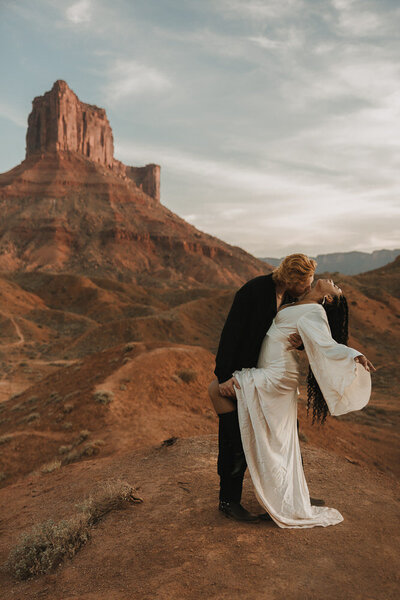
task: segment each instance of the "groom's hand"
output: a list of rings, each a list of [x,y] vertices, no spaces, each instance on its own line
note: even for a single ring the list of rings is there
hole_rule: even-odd
[[[289,345],[288,349],[291,350],[295,350],[299,348],[303,343],[301,338],[299,334],[295,333],[294,333],[289,336],[288,340],[290,345]]]
[[[236,397],[236,393],[235,391],[234,384],[239,389],[240,389],[240,385],[235,377],[233,377],[228,380],[220,384],[219,385],[219,391],[222,396],[231,397]]]

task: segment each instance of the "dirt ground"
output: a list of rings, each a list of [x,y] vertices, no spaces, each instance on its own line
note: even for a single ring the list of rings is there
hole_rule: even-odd
[[[180,438],[171,446],[157,445],[73,464],[43,476],[31,476],[0,490],[1,519],[0,558],[3,563],[21,531],[50,517],[57,519],[70,516],[76,510],[75,505],[101,480],[120,478],[134,486],[143,500],[142,504],[127,504],[126,508],[108,514],[93,529],[90,541],[54,572],[26,582],[15,582],[8,574],[1,573],[2,598],[64,600],[171,600],[224,599],[269,600],[336,600],[340,599],[387,600],[398,598],[398,527],[400,496],[398,484],[393,477],[352,463],[332,452],[302,444],[305,471],[311,495],[325,498],[326,504],[341,511],[345,521],[335,526],[306,529],[281,529],[273,523],[262,522],[247,524],[230,520],[218,510],[217,435],[211,434],[189,438]],[[254,513],[263,512],[255,497],[247,469],[242,504]]]

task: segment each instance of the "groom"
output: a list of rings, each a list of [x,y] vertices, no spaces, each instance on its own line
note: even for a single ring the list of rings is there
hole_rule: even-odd
[[[236,370],[248,367],[256,367],[262,342],[280,306],[296,300],[311,288],[317,263],[303,254],[293,254],[286,257],[272,273],[256,277],[247,282],[237,291],[222,331],[216,357],[215,378],[209,386],[208,391],[219,419],[219,451],[217,467],[220,478],[219,509],[228,517],[242,521],[257,521],[268,518],[267,512],[258,516],[250,513],[240,504],[244,476],[247,466],[242,444],[238,416],[235,387],[240,388],[238,381],[231,374]],[[301,337],[293,333],[288,340],[293,349],[303,349]],[[311,499],[311,504],[324,504],[323,500]]]

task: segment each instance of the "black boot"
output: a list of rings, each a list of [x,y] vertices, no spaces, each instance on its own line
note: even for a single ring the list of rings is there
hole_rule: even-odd
[[[250,513],[242,507],[240,503],[244,476],[247,466],[240,433],[240,429],[237,410],[226,413],[219,414],[219,440],[218,473],[220,477],[219,509],[228,516],[234,519],[244,521],[254,521],[258,520],[257,516]]]
[[[240,502],[242,491],[243,480],[247,464],[242,444],[237,410],[219,414],[219,440],[218,473],[220,476],[220,500]]]
[[[220,500],[219,505],[219,510],[224,513],[226,517],[239,521],[254,522],[261,522],[257,515],[252,514],[243,507],[239,502],[229,501]]]

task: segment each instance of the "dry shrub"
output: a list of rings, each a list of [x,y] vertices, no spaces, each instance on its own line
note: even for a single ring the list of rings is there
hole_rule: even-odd
[[[62,460],[62,464],[69,464],[78,460],[82,457],[87,456],[91,456],[99,452],[100,446],[104,445],[104,440],[98,439],[88,442],[82,446],[74,448],[65,455]]]
[[[73,439],[71,444],[65,445],[61,445],[58,449],[58,454],[66,454],[70,452],[77,446],[78,446],[89,437],[91,431],[85,430],[81,430],[77,436]],[[88,451],[89,443],[82,449],[82,453],[86,455],[90,455],[90,451],[93,455],[93,449]],[[91,443],[97,446],[104,444],[102,440],[97,440]],[[72,462],[71,460],[68,462]]]
[[[84,441],[89,437],[90,433],[90,431],[86,429],[80,431],[77,437],[74,441],[74,444],[77,445]]]
[[[103,482],[92,491],[89,496],[76,506],[79,512],[68,519],[63,519],[57,522],[51,519],[34,526],[30,532],[23,533],[20,537],[17,544],[10,552],[5,567],[17,579],[24,580],[37,575],[47,573],[57,566],[66,558],[73,557],[80,547],[90,539],[90,527],[110,511],[120,508],[127,501],[136,503],[143,502],[142,498],[134,495],[134,488],[126,482],[117,479]]]
[[[54,460],[50,462],[43,465],[39,470],[43,473],[47,473],[52,472],[57,469],[61,467],[61,461],[57,459],[54,459]]]
[[[58,453],[61,454],[65,454],[73,449],[73,445],[71,444],[67,445],[63,445],[58,448]]]
[[[136,343],[134,342],[132,342],[125,345],[124,350],[126,352],[128,352],[134,349],[136,345]]]
[[[64,399],[63,398],[58,392],[54,391],[52,393],[51,391],[49,398],[47,399],[45,404],[56,403],[60,402]]]
[[[197,379],[197,372],[191,369],[183,369],[178,372],[178,376],[186,383],[189,383]]]
[[[1,436],[0,437],[0,445],[7,443],[7,442],[11,441],[12,437],[13,436],[9,434],[5,434]]]
[[[142,498],[133,495],[134,490],[128,483],[117,479],[111,479],[100,483],[93,488],[90,495],[81,503],[75,506],[86,514],[90,525],[97,523],[104,515],[112,510],[120,508],[125,501],[130,501],[136,503],[143,502]]]
[[[30,397],[30,398],[26,400],[26,404],[32,404],[36,403],[39,399],[38,396],[34,396]]]
[[[40,414],[37,412],[33,412],[23,417],[19,422],[20,424],[25,423],[29,424],[36,420],[37,420],[40,418]]]
[[[73,518],[56,522],[50,519],[33,527],[29,533],[22,534],[16,547],[11,550],[5,567],[13,574],[16,579],[24,580],[36,575],[49,572],[54,567],[60,565],[64,558],[73,556],[76,552],[89,538],[89,532],[84,514]]]
[[[94,397],[96,401],[102,404],[106,405],[113,401],[114,399],[114,395],[112,392],[105,390],[101,390],[94,393]]]

